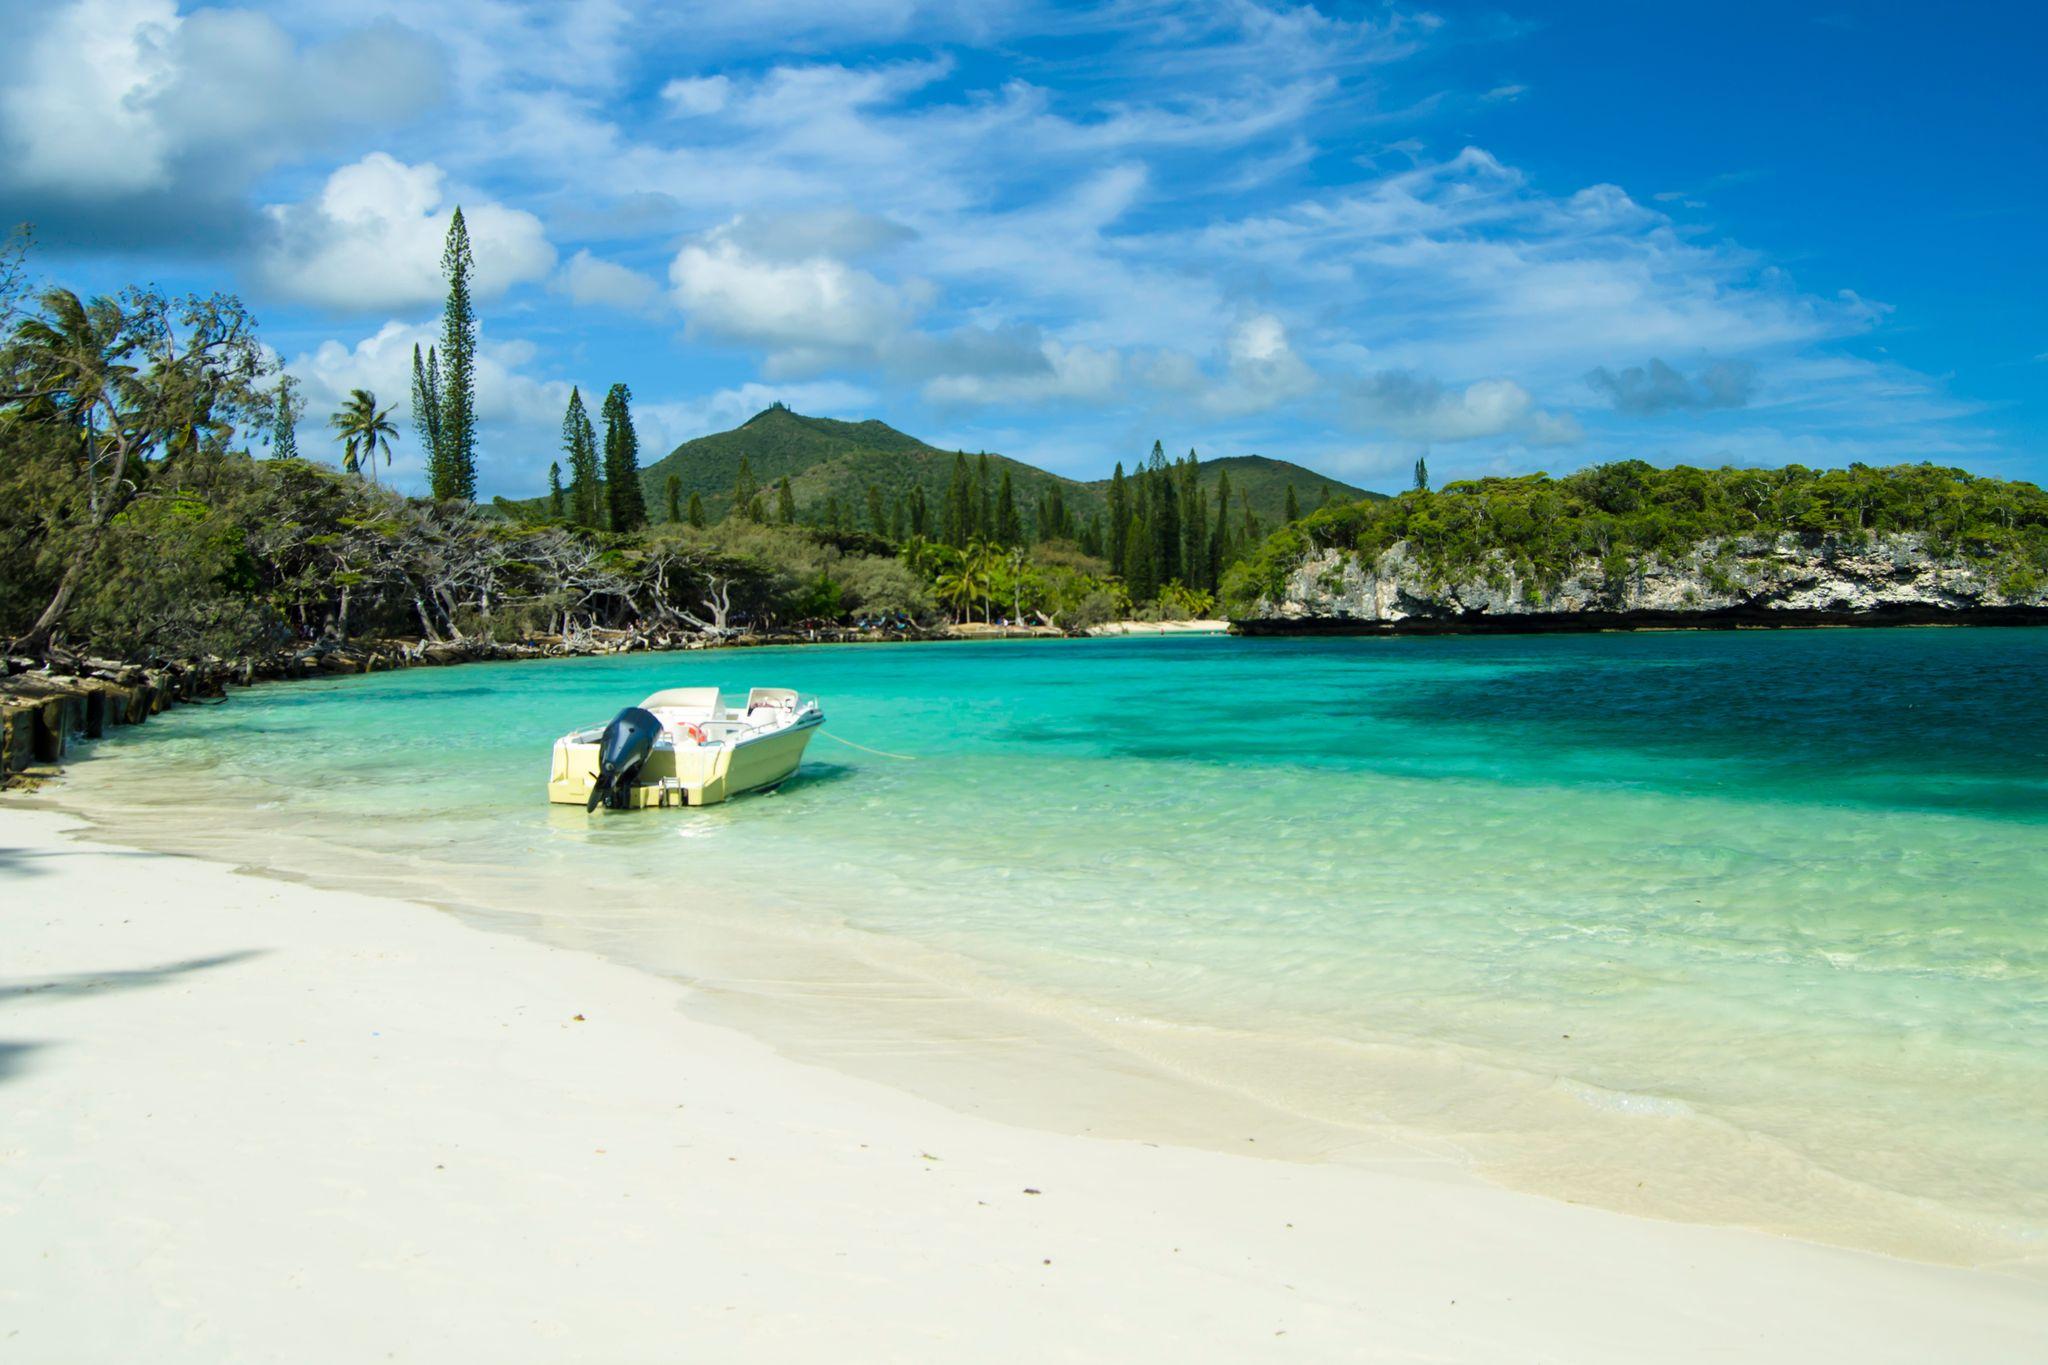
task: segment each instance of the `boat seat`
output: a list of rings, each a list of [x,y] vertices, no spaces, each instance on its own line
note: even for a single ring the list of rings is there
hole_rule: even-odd
[[[639,704],[642,709],[657,712],[665,710],[700,712],[714,718],[719,715],[722,695],[717,687],[667,688],[653,693]]]

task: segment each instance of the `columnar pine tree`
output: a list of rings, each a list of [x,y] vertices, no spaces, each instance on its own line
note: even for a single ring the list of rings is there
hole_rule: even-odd
[[[1181,540],[1179,528],[1179,501],[1161,443],[1156,440],[1147,468],[1148,514],[1153,541],[1153,568],[1152,585],[1156,589],[1181,578]]]
[[[463,215],[459,205],[454,211],[445,243],[442,268],[449,287],[444,313],[440,361],[443,373],[439,418],[440,459],[433,472],[433,494],[440,499],[473,499],[476,491],[475,358],[478,330],[470,295],[473,260]]]
[[[672,524],[684,520],[680,496],[681,492],[681,480],[677,474],[668,474],[666,481],[666,520]]]
[[[1210,536],[1209,551],[1212,584],[1220,586],[1223,572],[1232,561],[1232,540],[1229,520],[1231,493],[1227,470],[1220,471],[1217,489],[1215,524]]]
[[[778,482],[777,489],[777,520],[784,525],[794,525],[797,519],[797,511],[791,485],[788,476],[784,474]]]
[[[931,528],[928,502],[922,484],[913,488],[909,508],[910,531],[914,536],[929,536]]]
[[[878,486],[870,482],[866,489],[866,506],[872,533],[879,538],[887,538],[889,534],[889,523],[882,496]]]
[[[441,414],[441,391],[437,352],[430,346],[423,360],[420,345],[414,344],[412,360],[411,413],[414,427],[424,453],[430,488],[438,495],[444,483]]]
[[[1286,485],[1284,508],[1284,518],[1286,522],[1292,523],[1300,519],[1301,513],[1294,485],[1290,482]]]
[[[299,454],[296,439],[296,421],[303,411],[303,402],[297,395],[298,381],[288,374],[281,375],[269,425],[269,435],[272,457],[278,459],[297,459]]]
[[[569,497],[571,517],[576,524],[591,529],[603,529],[605,518],[595,432],[577,388],[573,388],[566,410],[562,430],[563,449],[568,459],[570,478]]]
[[[615,383],[609,388],[602,411],[605,426],[604,443],[604,474],[607,506],[611,529],[616,533],[626,533],[645,525],[647,517],[638,457],[639,446],[630,411],[630,389],[623,383]]]
[[[1159,586],[1156,576],[1156,561],[1151,529],[1145,516],[1138,512],[1132,512],[1124,538],[1125,557],[1120,569],[1133,603],[1149,602],[1155,597]]]
[[[1108,509],[1107,554],[1113,569],[1122,573],[1125,557],[1127,529],[1132,512],[1129,492],[1121,460],[1115,466],[1107,499]]]
[[[989,456],[984,450],[978,456],[976,480],[977,495],[974,507],[973,536],[982,539],[989,539],[994,530],[994,515]]]
[[[1426,457],[1418,456],[1414,465],[1414,488],[1418,491],[1428,491],[1430,486]]]
[[[945,502],[940,540],[957,548],[964,548],[974,537],[972,493],[967,463],[963,452],[957,452]]]
[[[563,517],[565,509],[565,497],[561,474],[561,466],[558,461],[551,463],[549,473],[549,516],[557,520]]]
[[[754,520],[759,520],[756,510],[759,486],[748,458],[742,455],[736,475],[732,502],[731,515]]]
[[[1007,466],[1002,472],[995,510],[995,542],[1005,546],[1017,546],[1022,544],[1024,539],[1021,525],[1015,504],[1012,476]]]
[[[707,523],[706,513],[699,493],[693,491],[689,497],[686,519],[689,525],[695,528],[703,529]]]

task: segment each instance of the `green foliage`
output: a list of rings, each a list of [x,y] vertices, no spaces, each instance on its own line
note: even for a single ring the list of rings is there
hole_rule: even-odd
[[[615,383],[608,392],[601,410],[605,426],[604,443],[604,476],[610,528],[615,533],[630,532],[646,524],[647,519],[643,485],[639,476],[638,439],[630,414],[630,389],[623,383]]]
[[[476,493],[475,351],[479,332],[469,289],[474,267],[464,216],[459,206],[454,211],[444,247],[442,269],[449,286],[443,317],[443,334],[439,354],[442,371],[435,440],[430,450],[430,482],[435,498],[473,500]]]
[[[562,429],[562,444],[570,470],[569,497],[570,514],[576,525],[598,530],[605,525],[606,513],[599,469],[596,435],[578,388],[573,387],[565,412]]]
[[[299,457],[296,435],[296,425],[305,408],[304,400],[297,395],[298,381],[288,374],[280,376],[268,426],[268,433],[272,458],[295,459]]]
[[[375,481],[376,457],[381,451],[388,466],[390,460],[390,439],[398,435],[395,425],[389,420],[390,408],[379,409],[374,394],[359,388],[353,390],[344,407],[331,416],[330,423],[344,448],[343,468],[348,472],[361,474],[366,469]]]
[[[1404,541],[1434,582],[1514,574],[1542,594],[1583,565],[1596,562],[1609,580],[1620,581],[1647,561],[1672,561],[1709,545],[1718,547],[1706,565],[1710,584],[1729,584],[1737,545],[1761,549],[1781,534],[1863,541],[1876,534],[1914,533],[1923,536],[1932,551],[1989,565],[2000,583],[2024,583],[2048,571],[2048,494],[2031,484],[1984,478],[1932,464],[1817,470],[1795,465],[1780,469],[1659,467],[1626,460],[1557,478],[1541,475],[1454,482],[1435,492],[1419,489],[1390,500],[1330,505],[1268,538],[1228,578],[1224,597],[1235,610],[1278,593],[1291,569],[1316,549],[1339,548],[1369,560]]]

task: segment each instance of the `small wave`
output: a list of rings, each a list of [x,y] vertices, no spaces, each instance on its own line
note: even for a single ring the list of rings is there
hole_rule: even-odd
[[[1596,1110],[1642,1117],[1673,1118],[1699,1117],[1699,1111],[1684,1101],[1674,1098],[1630,1091],[1611,1089],[1576,1080],[1560,1079],[1555,1087],[1578,1102]]]

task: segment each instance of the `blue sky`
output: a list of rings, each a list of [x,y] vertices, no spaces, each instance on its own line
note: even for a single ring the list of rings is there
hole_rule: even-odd
[[[1004,451],[1085,478],[1151,448],[1284,456],[1381,488],[1401,486],[1418,454],[1442,477],[1576,467],[1609,459],[1821,465],[1930,459],[2017,478],[2048,475],[2048,275],[2041,262],[2048,105],[2036,68],[2048,34],[2030,7],[1905,5],[1098,5],[842,0],[831,5],[377,0],[205,9],[175,0],[0,0],[0,220],[35,223],[41,272],[85,290],[137,280],[241,292],[313,405],[302,446],[351,386],[403,405],[412,344],[435,331],[440,235],[459,201],[477,242],[483,335],[484,491],[523,495],[543,487],[569,388],[629,382],[651,455],[783,399],[802,412],[881,419],[946,446]],[[397,477],[418,483],[418,449],[406,441]]]

